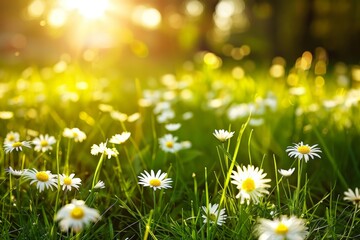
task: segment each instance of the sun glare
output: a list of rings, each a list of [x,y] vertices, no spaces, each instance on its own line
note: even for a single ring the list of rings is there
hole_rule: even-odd
[[[106,11],[109,9],[109,5],[110,5],[108,0],[63,0],[62,3],[64,7],[70,10],[73,10],[78,11],[79,14],[85,18],[90,19],[98,19],[104,16]]]
[[[141,6],[139,6],[135,8],[135,9],[132,17],[134,22],[142,26],[150,29],[154,29],[158,27],[160,25],[162,18],[161,20],[161,15],[159,11],[157,9],[149,7]]]

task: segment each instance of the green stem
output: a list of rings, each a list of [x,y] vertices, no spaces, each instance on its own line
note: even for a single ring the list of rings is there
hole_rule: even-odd
[[[101,168],[103,161],[105,153],[102,153],[96,168],[93,179],[92,185],[92,189],[93,189],[97,182],[98,182]]]
[[[351,224],[348,234],[346,238],[346,240],[350,238],[350,236],[351,232],[354,227],[355,220],[358,206],[359,205],[355,204],[355,207],[353,215]]]

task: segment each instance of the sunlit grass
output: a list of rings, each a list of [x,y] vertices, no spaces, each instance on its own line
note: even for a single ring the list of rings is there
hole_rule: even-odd
[[[1,175],[1,239],[10,239],[150,239],[256,239],[264,230],[281,236],[294,231],[303,238],[316,239],[356,239],[359,235],[358,192],[348,192],[346,200],[343,192],[359,187],[360,177],[358,159],[360,155],[357,145],[359,139],[360,121],[358,117],[360,94],[350,74],[339,83],[337,72],[325,74],[309,60],[309,54],[305,54],[289,71],[278,60],[268,69],[251,71],[243,65],[228,69],[222,66],[222,60],[213,53],[202,53],[192,69],[181,69],[176,73],[166,73],[154,81],[153,77],[129,80],[113,78],[106,71],[93,73],[70,63],[41,68],[30,67],[19,72],[3,69],[0,93],[0,140],[3,146],[0,150]],[[308,161],[301,160],[298,153],[293,160],[286,152],[287,147],[304,155],[312,153],[310,147],[316,144],[319,149]],[[276,222],[276,228],[260,228],[265,219]],[[256,189],[259,179],[266,179],[260,189]],[[71,220],[71,224],[58,223],[63,218]],[[74,225],[77,220],[83,220],[82,224]],[[65,205],[67,210],[57,214]],[[150,173],[139,178],[144,171]],[[243,180],[244,172],[250,175]],[[163,175],[155,175],[159,169]]]

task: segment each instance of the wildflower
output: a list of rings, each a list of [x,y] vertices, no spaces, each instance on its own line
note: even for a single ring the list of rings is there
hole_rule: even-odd
[[[78,191],[79,186],[81,183],[81,179],[79,178],[74,178],[75,174],[73,173],[69,175],[64,174],[60,175],[59,174],[60,184],[61,186],[62,184],[62,190],[64,190],[66,189],[70,191],[72,190],[72,187],[76,188]]]
[[[234,132],[230,132],[226,130],[220,129],[222,130],[214,130],[216,131],[212,134],[221,142],[224,142],[231,138],[232,136],[233,138]]]
[[[113,136],[112,137],[109,142],[115,144],[121,144],[128,140],[131,135],[131,133],[129,132],[124,132],[120,134],[117,134]]]
[[[307,144],[303,144],[303,142],[299,142],[301,143],[295,144],[295,146],[291,146],[287,147],[286,152],[288,152],[289,157],[299,158],[297,159],[301,160],[303,157],[305,160],[306,163],[309,159],[310,156],[312,160],[315,157],[322,158],[316,153],[321,153],[321,151],[317,146],[317,144],[310,146]]]
[[[290,168],[289,170],[279,169],[278,171],[282,176],[287,177],[291,176],[295,170],[295,168]]]
[[[211,203],[209,203],[209,207],[202,206],[203,211],[206,213],[203,215],[202,216],[204,219],[203,223],[207,223],[208,221],[213,224],[215,223],[216,224],[221,226],[225,221],[227,216],[225,213],[225,208],[221,209],[222,210],[218,209],[219,205],[217,204],[211,205]]]
[[[360,207],[360,196],[359,189],[357,188],[355,188],[355,193],[352,189],[348,189],[348,190],[344,192],[344,196],[345,194],[344,200],[351,201],[351,202],[359,207]]]
[[[243,166],[243,168],[237,165],[237,171],[233,170],[231,177],[232,179],[231,183],[235,184],[240,191],[236,196],[236,198],[240,198],[241,205],[246,201],[248,205],[252,199],[256,205],[259,201],[259,198],[264,194],[270,193],[265,189],[271,186],[266,184],[272,180],[263,178],[268,174],[262,172],[264,171],[258,168],[251,165],[246,166],[248,167]]]
[[[0,119],[4,119],[4,120],[13,118],[14,114],[13,112],[9,111],[0,111]]]
[[[258,224],[255,228],[255,233],[259,236],[259,240],[270,240],[274,239],[279,240],[301,240],[305,239],[308,233],[307,228],[305,225],[305,221],[294,216],[292,216],[289,218],[286,216],[281,216],[280,219],[269,220],[267,219],[259,219]]]
[[[35,145],[34,150],[38,152],[43,151],[41,152],[45,152],[49,150],[52,150],[52,146],[50,146],[56,143],[56,142],[55,138],[53,136],[49,136],[47,133],[45,136],[41,134],[38,138],[36,138],[31,142]]]
[[[95,222],[100,219],[100,215],[97,209],[90,208],[86,206],[84,201],[80,200],[73,199],[71,203],[64,206],[57,212],[55,220],[58,221],[60,220],[59,224],[62,231],[67,231],[71,229],[75,232],[79,232],[87,225],[91,222]]]
[[[11,132],[7,133],[7,134],[4,140],[4,143],[11,143],[20,141],[20,136],[18,132],[9,131]]]
[[[105,188],[105,183],[103,181],[99,180],[94,187],[94,189],[101,189]]]
[[[63,136],[65,137],[74,139],[75,142],[81,142],[86,139],[86,134],[79,129],[78,128],[74,128],[70,129],[71,128],[65,128],[63,132]]]
[[[51,172],[49,171],[37,171],[36,169],[32,169],[24,172],[24,177],[29,180],[31,180],[30,185],[34,183],[36,183],[36,187],[40,190],[38,191],[41,192],[46,188],[46,189],[49,188],[52,190],[54,186],[55,187],[57,188],[57,182],[56,175],[51,174]]]
[[[5,172],[6,172],[11,175],[18,177],[21,177],[24,173],[25,171],[26,173],[27,169],[19,170],[15,170],[11,167],[10,167],[6,169],[5,168]]]
[[[116,149],[112,148],[113,149],[109,148],[106,147],[106,143],[100,143],[99,145],[95,144],[92,145],[91,150],[91,154],[94,155],[98,155],[100,153],[106,155],[108,155],[107,156],[109,160],[112,156],[116,156],[118,155],[118,151]]]
[[[165,125],[166,130],[170,131],[174,131],[178,130],[181,126],[181,124],[179,123],[170,123]]]
[[[138,183],[146,187],[148,186],[154,189],[155,190],[165,188],[163,189],[170,188],[171,188],[171,182],[172,182],[171,178],[166,178],[167,173],[161,173],[161,170],[160,170],[155,174],[153,170],[151,170],[151,174],[149,174],[145,169],[145,173],[141,173],[141,176],[138,176],[140,181]]]
[[[22,147],[32,148],[31,147],[31,146],[29,142],[27,141],[15,141],[13,142],[4,142],[4,148],[6,153],[9,153],[13,151],[14,150],[18,151],[22,151]]]
[[[169,152],[174,153],[180,150],[181,150],[181,144],[177,142],[177,139],[179,139],[171,134],[166,134],[161,138],[159,138],[159,140],[160,148],[165,152]]]

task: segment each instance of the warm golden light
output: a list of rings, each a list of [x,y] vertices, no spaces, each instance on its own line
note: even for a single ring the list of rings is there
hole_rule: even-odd
[[[64,10],[60,9],[55,9],[51,11],[48,16],[48,23],[53,27],[61,27],[66,23],[67,17],[67,16]]]
[[[133,21],[138,24],[142,26],[150,29],[154,29],[158,27],[161,22],[162,18],[160,13],[157,9],[149,7],[141,6],[140,6],[136,8],[133,13]]]
[[[28,7],[28,12],[29,16],[34,17],[39,17],[43,14],[45,9],[45,5],[43,1],[39,0],[34,0]]]
[[[64,0],[60,3],[62,3],[63,7],[67,9],[72,10],[78,11],[79,14],[88,19],[98,19],[104,16],[106,11],[109,9],[109,5],[110,5],[108,0]]]

